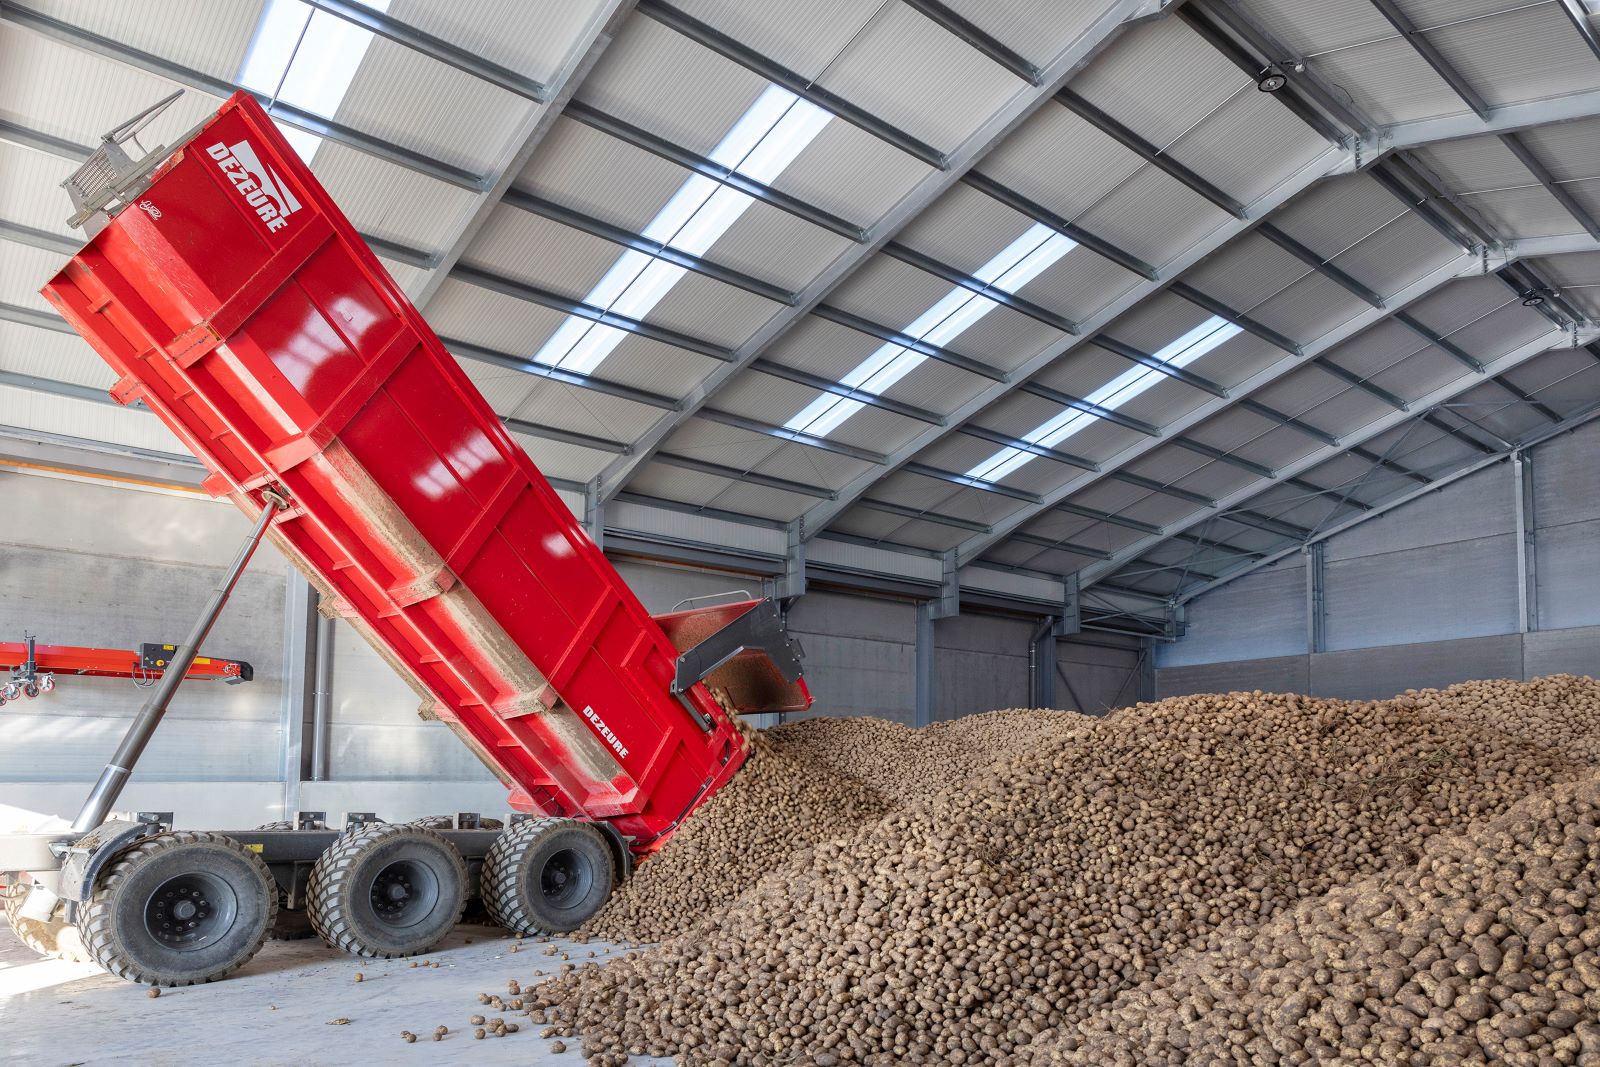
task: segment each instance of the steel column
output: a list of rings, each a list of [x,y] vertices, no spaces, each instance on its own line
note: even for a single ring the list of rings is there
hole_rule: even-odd
[[[1532,454],[1528,451],[1520,449],[1511,454],[1513,481],[1517,562],[1519,632],[1528,633],[1538,630],[1537,534]]]
[[[935,601],[920,601],[916,608],[915,635],[915,701],[913,726],[926,727],[932,723],[936,698],[935,652]]]
[[[288,819],[300,808],[300,788],[305,769],[305,736],[308,717],[312,706],[316,654],[315,639],[317,595],[305,577],[290,564],[286,569],[283,658],[283,682],[281,722],[285,743],[281,754],[280,775],[283,787],[282,804],[283,818]]]
[[[1306,636],[1308,653],[1326,652],[1325,558],[1325,540],[1304,545]]]

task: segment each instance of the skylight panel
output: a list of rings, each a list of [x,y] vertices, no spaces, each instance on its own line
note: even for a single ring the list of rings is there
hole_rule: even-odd
[[[327,118],[333,118],[350,86],[372,40],[373,33],[297,0],[268,0],[238,79],[246,88]],[[280,125],[280,129],[297,153],[309,166],[323,139],[300,129]],[[386,12],[390,0],[366,0],[367,7]]]
[[[709,155],[713,161],[766,184],[775,179],[826,126],[832,114],[775,85],[769,85]],[[643,236],[692,255],[703,255],[754,202],[750,197],[702,175],[691,175],[643,230]],[[636,320],[645,317],[688,270],[636,250],[625,251],[582,301]],[[627,332],[571,315],[533,357],[536,361],[581,373],[591,372],[626,338]]]
[[[1035,224],[974,273],[974,278],[1007,293],[1014,293],[1076,247],[1076,242],[1042,224]],[[900,332],[936,346],[944,346],[1000,305],[996,301],[963,287],[954,288]],[[841,383],[879,396],[929,357],[891,342],[878,348],[864,361],[841,378]],[[784,424],[787,429],[824,437],[865,406],[861,401],[824,394]]]
[[[1178,368],[1187,366],[1241,332],[1240,327],[1217,316],[1213,316],[1155,353],[1154,358]],[[1147,391],[1166,376],[1161,371],[1137,364],[1089,394],[1085,399],[1101,407],[1117,409]],[[1097,419],[1094,415],[1070,408],[1024,435],[1022,441],[1052,449]],[[966,476],[990,482],[998,482],[1037,457],[1033,454],[1007,445],[968,471]]]

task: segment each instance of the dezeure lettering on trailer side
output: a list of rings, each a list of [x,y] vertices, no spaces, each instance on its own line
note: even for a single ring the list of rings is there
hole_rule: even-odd
[[[263,164],[248,141],[243,140],[230,146],[220,141],[206,150],[266,225],[268,231],[277,231],[287,227],[287,218],[302,207],[275,171]]]
[[[619,758],[625,758],[629,751],[598,715],[593,710],[591,706],[585,706],[582,710],[582,714],[588,719],[604,739],[608,742]]]

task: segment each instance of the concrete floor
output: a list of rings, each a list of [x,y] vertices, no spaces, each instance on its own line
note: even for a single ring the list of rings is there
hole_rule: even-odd
[[[522,982],[557,971],[562,957],[543,955],[544,942],[530,937],[515,955],[498,927],[460,925],[438,950],[418,958],[441,966],[410,968],[410,962],[359,959],[335,952],[317,939],[269,943],[248,966],[220,983],[166,990],[151,1000],[146,989],[113,978],[92,965],[41,959],[16,941],[7,925],[0,926],[0,1060],[36,1067],[137,1063],[155,1065],[221,1064],[282,1065],[449,1063],[499,1064],[582,1067],[576,1037],[563,1055],[548,1051],[553,1041],[537,1037],[541,1027],[510,1011],[497,1013],[476,1002],[479,992],[504,994],[509,978]],[[474,1041],[468,1019],[478,1013],[520,1023],[519,1034]],[[602,960],[622,953],[622,946],[554,941],[576,963],[587,962],[591,949]],[[429,1037],[438,1025],[450,1026],[451,1033],[437,1044]],[[399,1036],[403,1029],[418,1034],[419,1041],[407,1046]],[[634,1063],[666,1066],[671,1061],[639,1059]],[[334,1018],[348,1018],[347,1025],[328,1025]]]

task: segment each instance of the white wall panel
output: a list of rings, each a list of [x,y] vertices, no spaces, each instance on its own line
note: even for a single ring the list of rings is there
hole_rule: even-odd
[[[1297,556],[1246,576],[1188,604],[1188,634],[1182,641],[1158,646],[1157,665],[1163,668],[1180,667],[1203,663],[1251,659],[1289,655],[1306,652],[1306,636],[1303,562]]]

